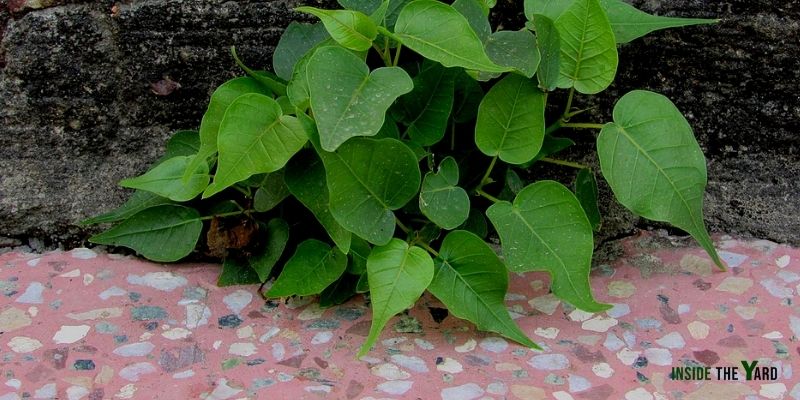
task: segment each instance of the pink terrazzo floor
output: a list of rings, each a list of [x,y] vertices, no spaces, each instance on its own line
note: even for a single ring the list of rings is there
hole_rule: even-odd
[[[795,302],[800,289],[800,250],[767,242],[719,238],[717,245],[731,269],[725,273],[716,271],[703,253],[687,240],[645,234],[619,242],[617,258],[598,265],[591,285],[600,301],[616,304],[612,311],[594,315],[574,310],[548,294],[546,275],[536,273],[514,276],[507,297],[509,309],[523,329],[546,350],[535,352],[490,334],[476,332],[472,325],[451,316],[443,319],[436,300],[426,296],[402,319],[396,318],[367,357],[357,360],[353,357],[369,329],[370,313],[362,295],[339,307],[319,309],[312,299],[292,299],[285,303],[261,301],[254,286],[216,288],[217,265],[160,265],[84,249],[43,254],[6,253],[0,257],[0,400],[24,398],[91,399],[306,399],[589,399],[800,399],[800,346],[800,308]],[[669,379],[672,367],[712,366],[711,380],[686,382]],[[745,381],[742,360],[770,367],[768,379]],[[739,367],[739,381],[717,380],[715,367]]]

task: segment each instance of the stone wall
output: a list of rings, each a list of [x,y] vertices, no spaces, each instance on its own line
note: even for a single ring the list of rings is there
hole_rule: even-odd
[[[0,0],[0,232],[0,236],[44,239],[50,243],[79,243],[88,233],[74,224],[80,219],[113,208],[125,200],[127,193],[115,185],[119,179],[139,174],[159,155],[171,130],[197,127],[213,87],[238,73],[227,49],[234,44],[247,64],[265,65],[283,27],[298,16],[290,11],[296,0],[232,1],[206,0],[130,0],[126,1]],[[635,2],[640,8],[663,15],[722,18],[721,24],[659,33],[621,48],[619,83],[593,100],[578,98],[578,104],[596,105],[596,114],[609,116],[613,101],[630,89],[645,88],[666,94],[685,112],[709,158],[709,183],[705,213],[710,229],[800,244],[799,155],[800,79],[797,62],[800,13],[796,2],[751,1],[649,0]],[[620,208],[606,205],[609,215],[603,237],[616,236],[645,225]],[[513,21],[521,1],[500,0],[497,19]],[[591,145],[590,133],[578,138],[585,149]]]

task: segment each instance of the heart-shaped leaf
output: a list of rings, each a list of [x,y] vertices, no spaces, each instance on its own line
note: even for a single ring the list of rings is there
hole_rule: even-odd
[[[484,12],[484,6],[480,0],[457,0],[452,3],[452,7],[465,17],[474,31],[482,42],[484,42],[488,39],[492,32],[492,28],[489,21],[487,13]]]
[[[337,3],[346,9],[358,11],[363,13],[369,15],[373,13],[379,8],[384,1],[380,0],[337,0]]]
[[[463,188],[458,187],[459,175],[458,165],[453,157],[446,157],[441,163],[437,173],[430,172],[425,175],[419,198],[419,205],[421,212],[437,225],[444,229],[453,229],[465,222],[469,214],[470,206],[469,196]]]
[[[329,37],[324,25],[320,23],[314,24],[301,23],[293,20],[286,28],[281,37],[273,53],[273,67],[276,74],[280,77],[288,81],[292,78],[292,73],[297,62],[310,50],[318,44]]]
[[[530,160],[538,153],[542,145],[545,130],[544,107],[544,93],[539,90],[532,81],[516,74],[510,74],[496,84],[486,95],[480,105],[475,130],[475,141],[479,149],[485,154],[491,156],[497,156],[502,160],[511,164],[520,164]]]
[[[269,276],[272,270],[282,255],[289,238],[289,226],[287,222],[279,218],[271,219],[267,224],[259,223],[261,235],[265,237],[264,242],[249,259],[249,264],[252,270],[256,272],[260,282],[265,282]]]
[[[319,132],[321,145],[326,151],[333,151],[350,138],[358,136],[373,136],[380,130],[384,122],[386,112],[396,98],[413,90],[413,81],[403,69],[396,67],[378,68],[370,73],[366,63],[356,55],[340,47],[327,46],[316,50],[307,67],[307,78],[310,91],[310,101]]]
[[[564,13],[565,10],[573,4],[573,0],[524,0],[524,13],[527,19],[532,21],[536,20],[535,14],[543,15],[551,20],[555,20]]]
[[[218,278],[217,283],[218,286],[222,287],[238,285],[245,285],[258,284],[262,282],[254,269],[250,267],[246,261],[237,258],[229,257],[223,261],[222,270]]]
[[[266,212],[272,209],[281,203],[284,199],[290,195],[289,191],[284,181],[284,170],[280,170],[275,172],[266,174],[256,175],[250,178],[258,177],[259,178],[255,185],[257,189],[253,199],[253,208],[258,212]]]
[[[325,173],[325,169],[319,158],[312,152],[304,152],[291,161],[284,178],[289,190],[315,217],[321,224],[338,248],[344,253],[348,253],[351,245],[351,233],[339,224],[330,212],[328,188]]]
[[[536,42],[541,58],[536,75],[539,83],[540,88],[546,91],[551,91],[556,88],[560,77],[561,53],[561,40],[560,35],[552,20],[542,15],[537,14],[531,27],[536,31]]]
[[[497,65],[489,59],[484,50],[482,42],[463,15],[447,4],[433,0],[415,0],[407,4],[400,13],[395,26],[394,36],[403,44],[428,59],[439,62],[446,67],[461,67],[470,70],[501,73],[509,71],[509,68]]]
[[[482,100],[484,93],[479,83],[463,71],[458,73],[455,79],[455,99],[452,114],[454,123],[466,123],[474,120],[477,115],[479,105]]]
[[[440,64],[432,63],[423,64],[423,69],[413,80],[414,90],[399,98],[399,107],[403,110],[404,120],[407,126],[406,134],[415,142],[423,146],[430,146],[440,141],[444,136],[454,101],[454,83],[457,70],[444,68]]]
[[[106,213],[90,218],[84,220],[79,223],[82,225],[88,225],[121,221],[126,219],[142,210],[164,204],[169,204],[173,202],[168,199],[147,191],[135,191],[125,203],[116,209]]]
[[[490,59],[497,64],[503,66],[512,68],[524,76],[530,78],[536,73],[541,57],[538,49],[536,46],[536,38],[529,30],[522,30],[518,31],[499,31],[492,34],[487,40],[485,44],[485,50]]]
[[[419,189],[421,176],[416,156],[408,147],[401,142],[393,139],[380,139],[354,138],[343,144],[335,153],[319,152],[325,167],[330,199],[330,210],[335,219],[346,229],[376,245],[385,245],[393,237],[396,221],[393,211],[402,207],[414,197]]]
[[[407,243],[398,239],[393,239],[385,245],[373,249],[367,261],[367,269],[372,307],[372,322],[369,334],[358,353],[358,357],[366,354],[377,339],[382,329],[393,316],[413,305],[430,283],[434,274],[433,261],[426,251],[418,247],[409,247]]]
[[[596,302],[592,296],[589,284],[589,277],[593,247],[593,235],[591,226],[580,204],[573,194],[565,186],[553,181],[540,181],[528,186],[519,193],[512,204],[505,201],[497,202],[487,210],[487,215],[500,236],[503,253],[508,268],[514,272],[537,271],[548,271],[552,278],[551,290],[558,297],[585,311],[594,312],[607,310],[610,306]]]
[[[272,94],[270,90],[253,78],[247,77],[241,77],[227,81],[216,89],[212,95],[206,112],[203,116],[199,130],[200,142],[201,142],[200,149],[187,168],[187,173],[184,177],[184,180],[188,180],[192,172],[198,169],[200,165],[217,152],[217,142],[220,125],[228,108],[239,96],[250,93],[256,93],[268,96]]]
[[[89,239],[91,243],[122,246],[131,248],[150,260],[160,262],[171,262],[178,261],[192,252],[197,244],[203,225],[199,213],[194,209],[178,205],[167,204],[145,209],[133,215],[118,225]]]
[[[601,3],[606,12],[614,33],[617,43],[627,43],[640,37],[657,30],[678,27],[703,24],[714,24],[719,20],[711,19],[687,18],[680,18],[657,16],[641,11],[621,0],[601,0]]]
[[[471,321],[481,330],[496,332],[527,347],[540,349],[540,347],[530,340],[511,318],[504,302],[508,286],[508,271],[491,248],[480,238],[468,231],[453,231],[447,235],[442,244],[438,256],[435,260],[435,276],[427,289],[445,304],[450,312],[457,317]]]
[[[607,17],[598,0],[577,0],[554,22],[561,38],[561,64],[560,69],[561,75],[557,86],[561,88],[570,88],[574,87],[576,91],[586,94],[595,94],[607,88],[615,78],[618,61],[616,43],[612,29]]]
[[[598,190],[594,174],[591,169],[581,169],[578,173],[575,180],[575,194],[584,210],[593,230],[597,232],[600,229],[602,220],[598,206]]]
[[[318,294],[337,279],[344,273],[348,258],[336,248],[314,239],[309,239],[299,244],[296,251],[286,264],[280,275],[266,295],[270,297],[285,297],[295,295],[305,296]]]
[[[660,94],[644,91],[632,91],[621,98],[613,110],[614,121],[605,125],[597,139],[598,153],[602,172],[619,202],[638,215],[653,220],[667,222],[691,234],[707,252],[720,268],[725,269],[703,224],[703,199],[707,178],[705,158],[687,121],[671,101]]]
[[[177,156],[164,161],[141,176],[122,180],[119,184],[124,187],[148,191],[177,202],[189,201],[201,193],[208,185],[210,178],[207,163],[200,163],[197,169],[191,173],[188,181],[184,181],[185,172],[193,156]]]
[[[273,172],[282,168],[295,153],[301,149],[308,139],[297,118],[283,115],[278,103],[269,97],[258,94],[247,94],[239,97],[230,105],[220,126],[219,141],[219,157],[217,170],[212,184],[205,191],[202,197],[207,198],[242,180],[255,174]]]
[[[348,10],[325,10],[313,7],[299,7],[294,10],[311,14],[319,18],[332,38],[337,42],[346,48],[358,51],[364,51],[369,49],[372,45],[373,40],[377,37],[377,27],[373,21],[366,15],[358,11]]]
[[[200,150],[200,140],[198,131],[184,130],[180,131],[176,131],[166,143],[164,159],[169,159],[178,156],[192,156]]]

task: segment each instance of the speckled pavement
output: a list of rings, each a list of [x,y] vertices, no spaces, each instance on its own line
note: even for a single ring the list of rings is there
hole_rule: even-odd
[[[542,352],[532,351],[489,333],[476,332],[473,325],[443,313],[439,302],[427,295],[404,317],[393,319],[370,354],[358,361],[354,355],[368,332],[371,314],[362,295],[341,306],[321,310],[310,298],[263,302],[253,286],[216,288],[217,265],[158,265],[135,258],[81,249],[43,254],[9,253],[0,255],[0,399],[381,399],[633,399],[800,399],[800,364],[800,308],[795,302],[800,292],[800,250],[764,241],[744,241],[717,236],[717,244],[731,271],[717,272],[704,253],[687,240],[647,233],[618,242],[595,269],[592,285],[599,300],[615,304],[612,310],[598,315],[577,311],[548,294],[548,277],[540,272],[513,276],[507,299],[509,310],[525,332],[546,349]],[[689,367],[683,371],[702,371],[709,365],[709,380],[671,380],[672,367]],[[722,380],[716,367],[738,367],[738,380]],[[748,382],[742,362],[759,367]]]

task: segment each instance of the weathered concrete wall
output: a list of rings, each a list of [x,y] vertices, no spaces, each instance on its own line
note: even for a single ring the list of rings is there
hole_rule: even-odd
[[[0,192],[0,236],[41,237],[57,241],[86,236],[74,223],[83,218],[118,205],[127,195],[115,185],[120,178],[136,175],[158,156],[170,131],[197,126],[212,88],[238,72],[228,54],[228,46],[235,45],[247,63],[265,65],[282,29],[295,15],[288,10],[299,1],[144,0],[108,1],[11,0],[9,9],[0,1]],[[796,58],[800,45],[800,8],[795,1],[742,0],[719,2],[692,0],[638,0],[635,5],[657,14],[721,18],[724,22],[712,27],[694,27],[660,33],[621,48],[619,83],[593,100],[578,98],[578,104],[597,105],[596,115],[609,115],[613,101],[630,89],[645,88],[666,94],[685,112],[709,158],[709,184],[705,211],[708,224],[713,229],[800,244],[800,161],[800,100],[800,69]],[[604,237],[622,234],[643,223],[617,207],[609,206]],[[173,81],[181,88],[156,94],[150,86]],[[506,10],[521,4],[502,0],[499,8],[500,18],[514,20]],[[587,133],[575,136],[586,149],[591,146],[592,136]]]

